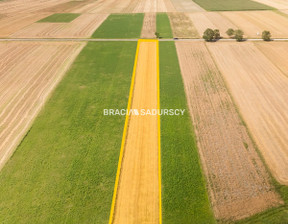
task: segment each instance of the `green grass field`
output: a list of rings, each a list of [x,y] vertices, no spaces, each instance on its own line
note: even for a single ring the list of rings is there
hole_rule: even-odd
[[[167,14],[165,13],[157,13],[156,22],[156,29],[160,36],[160,38],[173,38],[173,36],[171,28],[169,19]]]
[[[49,16],[38,21],[38,22],[45,23],[43,22],[56,23],[68,23],[74,20],[75,19],[80,16],[80,14],[72,13],[56,13],[54,14]]]
[[[211,11],[237,11],[256,10],[268,10],[273,9],[272,7],[250,0],[193,0],[193,1],[206,10]]]
[[[216,223],[210,205],[205,185],[205,180],[202,173],[193,129],[189,114],[180,70],[175,46],[173,42],[160,42],[160,102],[161,108],[177,108],[186,110],[184,116],[161,116],[161,144],[162,180],[163,224],[185,223],[194,224],[207,224]]]
[[[101,25],[94,33],[92,36],[94,38],[138,38],[140,37],[143,23],[144,15],[143,13],[139,13],[137,14],[111,14]]]
[[[68,73],[60,83],[17,150],[0,173],[0,223],[10,224],[45,223],[102,223],[108,223],[121,142],[125,116],[103,116],[103,108],[126,108],[127,104],[136,48],[136,42],[92,42],[87,45],[78,57]]]

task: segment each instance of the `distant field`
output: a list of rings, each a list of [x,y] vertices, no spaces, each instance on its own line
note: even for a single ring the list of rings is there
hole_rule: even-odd
[[[207,192],[205,188],[205,181],[201,169],[195,138],[192,127],[184,91],[183,83],[177,57],[175,46],[173,42],[160,42],[160,104],[161,108],[180,108],[186,110],[184,116],[161,116],[161,132],[162,188],[162,197],[163,223],[184,223],[197,224],[201,223],[210,224],[215,222],[208,198]]]
[[[167,14],[165,13],[157,13],[156,20],[156,30],[159,34],[161,38],[173,38],[172,30],[171,30],[169,18]]]
[[[126,108],[136,48],[136,42],[102,42],[100,43],[89,43],[80,54],[66,76],[62,81],[27,135],[13,156],[0,173],[0,223],[102,223],[108,223],[114,185],[125,116],[103,116],[103,108]]]
[[[259,3],[249,0],[192,0],[206,10],[211,11],[237,11],[256,10],[268,10],[273,9],[272,7]]]
[[[77,17],[81,15],[80,14],[72,13],[56,13],[52,15],[38,21],[38,22],[42,23],[46,22],[53,23],[68,23],[72,21],[77,18]]]
[[[142,25],[143,25],[144,14],[143,13],[139,13],[137,14],[111,14],[94,33],[92,36],[94,38],[139,38],[141,34]]]

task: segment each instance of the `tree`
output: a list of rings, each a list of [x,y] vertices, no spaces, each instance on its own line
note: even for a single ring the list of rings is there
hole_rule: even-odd
[[[214,38],[215,40],[219,40],[221,36],[220,33],[219,29],[215,29],[214,32]]]
[[[158,40],[160,38],[160,34],[157,32],[155,32],[155,35]]]
[[[265,41],[270,41],[271,39],[271,35],[270,31],[266,31],[266,30],[262,32],[262,39]]]
[[[230,28],[226,31],[226,33],[231,39],[232,35],[233,37],[235,33],[234,29]]]
[[[235,38],[238,42],[243,41],[243,37],[244,33],[242,30],[235,30]]]
[[[206,41],[212,41],[214,37],[214,31],[212,29],[208,28],[209,29],[206,29],[203,35],[203,39]]]

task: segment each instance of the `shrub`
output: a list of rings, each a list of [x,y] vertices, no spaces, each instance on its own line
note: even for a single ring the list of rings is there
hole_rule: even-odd
[[[236,41],[241,42],[239,41],[243,41],[243,37],[244,33],[242,30],[235,30],[235,37]]]
[[[235,33],[234,29],[230,28],[226,31],[226,33],[231,39],[232,35],[233,37]]]
[[[216,40],[220,39],[221,35],[220,36],[220,31],[217,29],[215,29],[214,32],[214,39]]]
[[[214,37],[214,31],[212,29],[208,28],[209,29],[206,29],[203,35],[203,39],[206,41],[212,41]]]
[[[262,39],[265,41],[270,41],[271,39],[271,35],[270,31],[266,31],[266,30],[262,32]]]

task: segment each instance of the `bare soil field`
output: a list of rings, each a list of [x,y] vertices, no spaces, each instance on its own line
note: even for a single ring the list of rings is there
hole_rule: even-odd
[[[38,11],[40,11],[58,13],[67,13],[72,12],[77,9],[85,6],[89,4],[90,3],[94,2],[94,0],[85,0],[81,1],[72,1],[61,3]]]
[[[0,37],[7,37],[12,34],[21,29],[37,21],[50,15],[50,13],[43,13],[39,14],[24,14],[10,15],[4,16],[0,18]]]
[[[223,16],[216,12],[206,12],[202,13],[190,13],[188,14],[199,34],[202,36],[204,32],[207,28],[215,29],[219,29],[222,37],[227,37],[226,32],[229,28],[237,29],[237,28],[233,23]]]
[[[71,1],[72,0],[38,0],[40,1],[34,0],[7,0],[5,1],[0,1],[0,14],[13,14],[15,15],[21,13],[30,13],[37,12],[40,10],[63,3]]]
[[[57,38],[81,38],[90,37],[93,33],[102,23],[108,16],[108,14],[83,14],[77,18],[69,23],[35,23],[22,29],[15,33],[9,36],[12,37],[31,38],[52,38],[50,37]]]
[[[288,32],[287,28],[288,24],[288,18],[272,11],[247,11],[245,12],[222,12],[220,13],[230,20],[237,26],[244,31],[245,35],[249,37],[256,37],[261,38],[261,34],[263,30],[268,30],[272,33],[272,37],[277,38],[284,38],[288,37]]]
[[[26,133],[31,125],[34,119],[46,101],[50,94],[67,70],[84,45],[79,43],[22,43],[15,42],[11,43],[0,43],[0,74],[1,79],[0,86],[0,128],[0,168],[2,168]]]
[[[267,59],[253,43],[221,43],[208,46],[215,59],[225,79],[233,97],[249,129],[265,160],[276,179],[283,184],[288,184],[288,134],[287,130],[288,124],[288,106],[287,102],[288,96],[288,79],[271,61]]]
[[[171,1],[178,12],[203,12],[206,11],[197,4],[191,0],[171,0]]]
[[[141,38],[155,38],[156,26],[156,13],[145,13],[143,24],[141,35]]]
[[[253,1],[261,3],[272,7],[278,9],[288,9],[288,1],[286,0],[253,0]]]
[[[184,13],[180,12],[171,12],[169,13],[168,14],[169,18],[173,34],[173,37],[182,38],[198,38],[199,36],[198,32],[197,31],[189,17]]]
[[[238,220],[252,215],[273,206],[279,205],[281,201],[270,182],[269,176],[249,137],[245,127],[241,124],[241,120],[235,108],[221,75],[213,61],[204,43],[178,42],[176,45],[190,111],[194,126],[196,131],[198,146],[202,163],[208,182],[208,186],[210,198],[215,215],[217,219],[232,220]]]
[[[269,58],[271,62],[275,65],[288,77],[288,60],[287,56],[288,48],[288,42],[283,42],[279,43],[275,42],[271,42],[267,43],[255,43],[255,44],[264,54],[267,58]]]
[[[132,115],[130,117],[125,145],[122,165],[114,215],[114,223],[159,223],[159,194],[158,171],[158,131],[157,116],[153,115],[140,116]],[[157,66],[156,53],[157,47],[156,42],[142,42],[140,45],[135,81],[134,91],[132,101],[131,109],[157,109]]]

